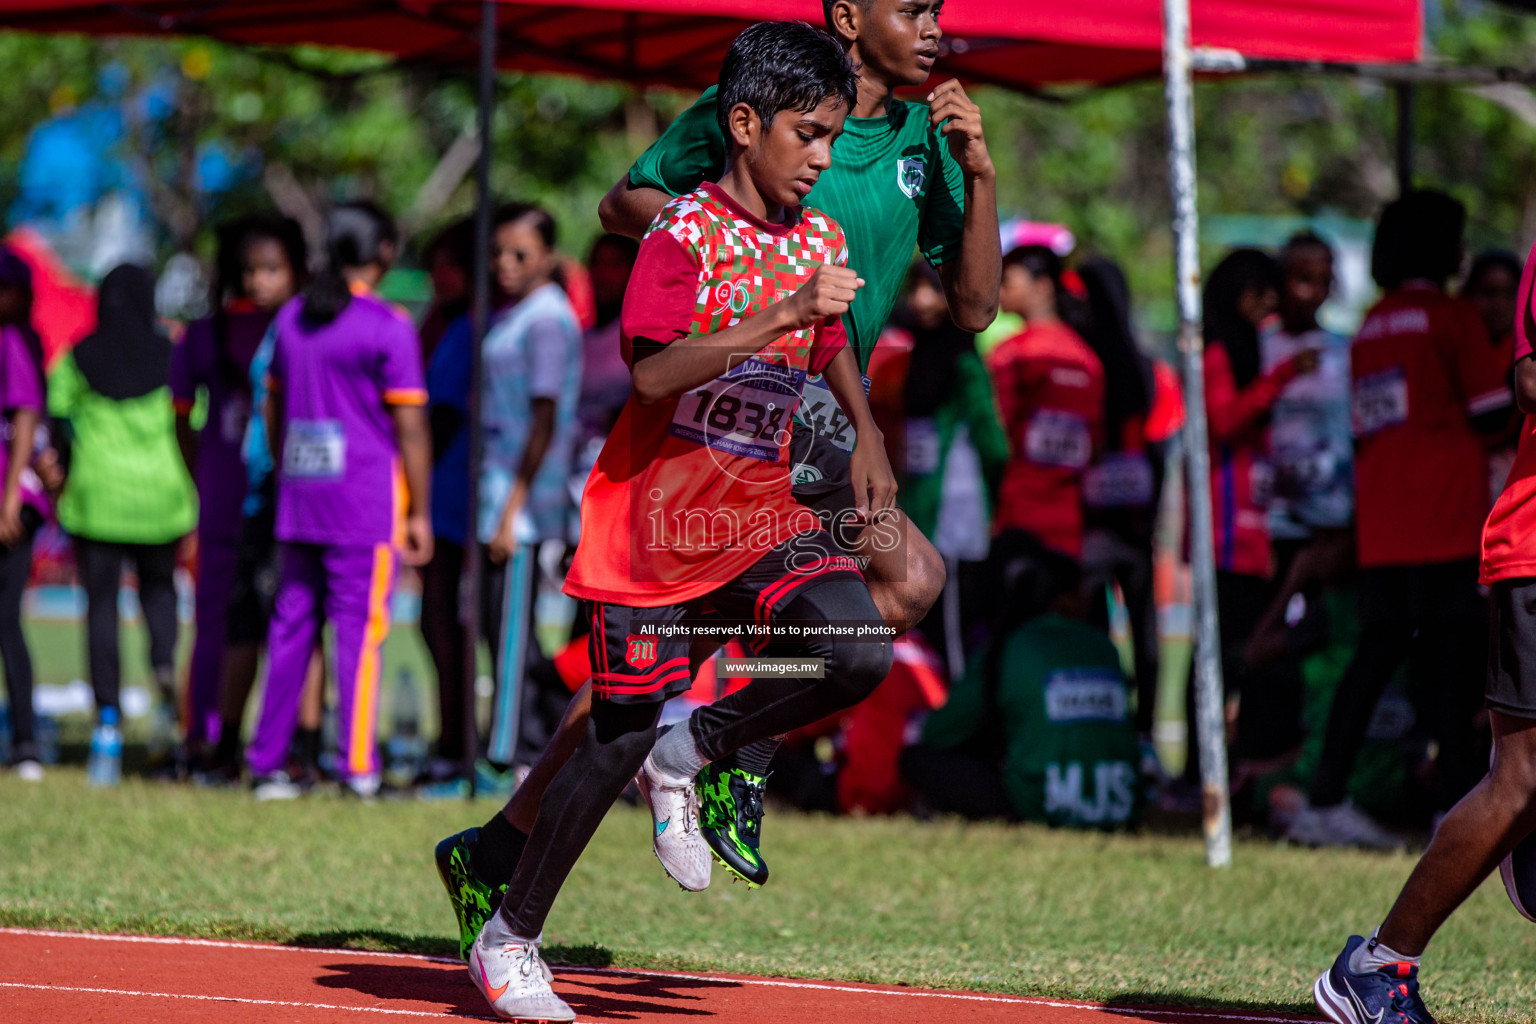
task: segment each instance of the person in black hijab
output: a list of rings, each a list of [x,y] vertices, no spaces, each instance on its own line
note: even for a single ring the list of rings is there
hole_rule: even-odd
[[[140,397],[167,385],[172,349],[170,339],[157,327],[154,300],[154,277],[147,268],[125,263],[109,272],[100,287],[98,297],[98,325],[96,331],[78,344],[74,351],[76,364],[90,389],[106,398],[119,401]]]
[[[174,671],[177,620],[174,572],[178,542],[196,526],[197,508],[193,485],[177,444],[169,381],[172,344],[156,324],[153,274],[143,266],[123,265],[108,273],[98,292],[98,328],[62,360],[50,383],[49,406],[56,423],[52,435],[64,469],[63,492],[58,505],[58,520],[71,537],[81,582],[87,597],[87,633],[90,675],[99,711],[118,715],[120,678],[118,594],[124,562],[131,562],[137,576],[139,600],[150,637],[150,664],[160,691],[151,752],[169,755],[176,741]]]

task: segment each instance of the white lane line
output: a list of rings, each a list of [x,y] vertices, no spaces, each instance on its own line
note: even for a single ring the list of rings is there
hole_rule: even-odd
[[[788,988],[900,997],[909,997],[1012,1004],[1103,1012],[1129,1016],[1157,1016],[1249,1022],[1264,1024],[1318,1024],[1319,1019],[1232,1013],[1213,1010],[1113,1007],[1100,1004],[1067,1002],[1028,997],[898,989],[870,988],[821,982],[804,982],[733,976],[729,977],[623,968],[557,966],[557,972],[563,974],[600,974]],[[123,935],[0,927],[0,934],[137,943],[265,951],[318,953],[336,955],[410,960],[442,964],[461,965],[460,960],[418,954],[291,946],[219,940]]]
[[[359,1012],[438,1019],[460,1019],[494,1021],[499,1019],[428,1011],[420,1011],[370,1006],[354,1006],[297,1001],[277,1000],[229,996],[217,996],[118,989],[4,982],[0,982],[0,988],[83,994],[169,999],[325,1010],[347,1012]]]
[[[0,935],[10,935],[167,945],[279,952],[315,953],[375,958],[402,959],[446,964],[463,965],[460,960],[418,954],[317,947],[293,946],[262,943],[170,937],[140,936],[4,927],[0,927]]]
[[[696,981],[854,993],[859,994],[943,999],[1062,1008],[1136,1016],[1165,1016],[1263,1022],[1270,1024],[1319,1024],[1319,1018],[1295,1018],[1261,1015],[1245,1015],[1212,1010],[1185,1010],[1150,1007],[1122,1007],[1099,1004],[1064,1002],[1031,997],[1020,997],[953,992],[869,988],[820,982],[805,982],[739,977],[727,977],[616,968],[559,967],[556,971],[575,974],[592,973]]]

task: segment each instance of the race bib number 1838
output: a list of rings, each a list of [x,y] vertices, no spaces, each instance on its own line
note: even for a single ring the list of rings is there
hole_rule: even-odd
[[[775,463],[779,459],[781,443],[787,443],[792,414],[804,384],[805,371],[758,359],[748,359],[718,378],[680,397],[669,431],[670,435],[726,453]]]

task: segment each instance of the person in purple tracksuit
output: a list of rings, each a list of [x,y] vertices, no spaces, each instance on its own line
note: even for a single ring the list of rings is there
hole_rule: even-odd
[[[276,536],[283,546],[281,574],[268,641],[268,677],[258,730],[247,750],[247,763],[258,789],[281,778],[299,709],[307,665],[323,619],[334,627],[338,741],[344,782],[357,795],[370,796],[378,790],[380,775],[375,739],[382,645],[389,628],[389,605],[398,557],[414,567],[426,563],[432,552],[429,485],[431,452],[419,338],[406,315],[372,293],[393,257],[396,234],[387,216],[368,204],[336,207],[328,218],[328,267],[276,315],[267,417],[277,464]]]

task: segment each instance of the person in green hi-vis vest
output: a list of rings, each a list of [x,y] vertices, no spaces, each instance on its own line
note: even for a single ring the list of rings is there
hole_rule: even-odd
[[[137,579],[139,600],[150,638],[150,660],[161,699],[158,741],[170,743],[174,710],[174,660],[178,623],[174,572],[178,542],[197,526],[197,505],[194,484],[177,445],[169,378],[172,344],[155,323],[154,278],[148,269],[128,263],[109,272],[99,288],[98,328],[58,363],[49,378],[48,408],[53,421],[57,463],[64,473],[57,511],[60,524],[70,536],[87,602],[87,638],[90,678],[98,708],[119,710],[120,673],[118,593],[124,562],[132,563]]]

